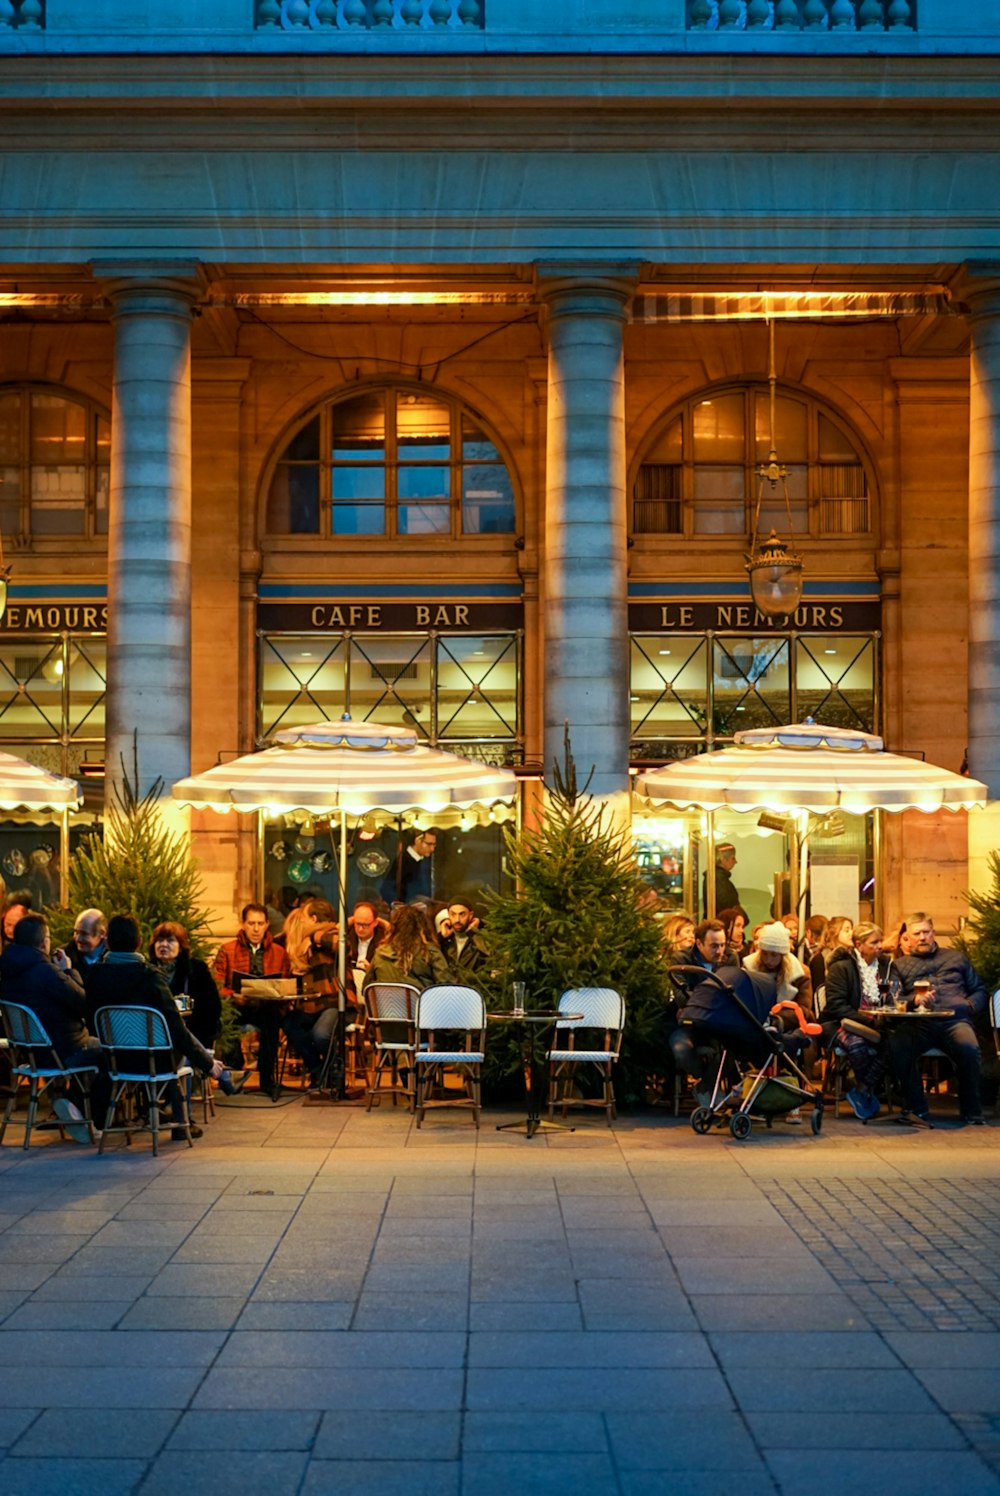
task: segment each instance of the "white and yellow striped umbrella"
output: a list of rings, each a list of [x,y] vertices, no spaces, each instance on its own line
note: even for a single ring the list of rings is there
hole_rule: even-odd
[[[171,794],[185,805],[222,811],[302,811],[312,814],[340,812],[351,818],[388,819],[412,810],[446,818],[449,812],[488,811],[494,804],[514,799],[516,782],[513,772],[421,745],[412,730],[344,719],[276,733],[272,746],[176,782]]]
[[[638,775],[634,788],[638,808],[650,811],[665,805],[678,809],[757,811],[808,811],[822,814],[838,809],[854,815],[878,809],[895,812],[913,808],[930,813],[941,809],[970,810],[986,804],[988,790],[984,783],[918,760],[885,751],[883,740],[874,735],[818,726],[809,722],[737,733],[733,747],[693,757]]]
[[[77,808],[83,803],[77,781],[53,774],[13,755],[0,753],[0,809],[51,812]]]

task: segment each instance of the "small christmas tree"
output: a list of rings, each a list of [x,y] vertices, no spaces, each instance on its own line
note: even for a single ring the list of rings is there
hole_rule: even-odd
[[[167,829],[158,809],[164,782],[158,779],[141,800],[126,774],[120,788],[115,790],[116,805],[108,811],[105,839],[92,838],[73,855],[67,872],[71,910],[50,912],[54,939],[68,939],[72,931],[73,912],[88,907],[100,908],[105,914],[128,913],[138,921],[145,949],[157,924],[166,920],[179,922],[189,933],[193,955],[204,958],[210,948],[211,934],[208,912],[201,903],[204,894],[199,871],[191,856],[186,837]]]
[[[989,854],[988,864],[992,885],[988,893],[970,891],[967,896],[973,913],[963,934],[955,943],[969,958],[988,990],[993,991],[1000,985],[1000,852],[995,850]]]
[[[639,901],[645,887],[635,870],[630,835],[609,825],[607,814],[580,789],[567,735],[564,767],[554,766],[554,786],[548,797],[541,827],[506,836],[508,866],[518,891],[512,895],[490,894],[485,901],[495,1000],[509,1000],[511,981],[525,981],[530,1007],[555,1007],[564,991],[575,987],[604,986],[617,990],[625,999],[627,1016],[624,1043],[614,1085],[622,1103],[643,1100],[647,1073],[661,1068],[660,1026],[667,990],[659,925]],[[494,1049],[503,1069],[520,1065],[515,1045],[508,1056]]]

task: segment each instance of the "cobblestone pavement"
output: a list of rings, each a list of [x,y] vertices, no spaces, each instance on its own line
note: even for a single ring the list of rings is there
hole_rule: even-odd
[[[569,1490],[576,1496],[794,1496],[863,1491],[1000,1496],[1000,1126],[909,1134],[901,1128],[830,1123],[818,1140],[783,1124],[739,1144],[722,1135],[697,1139],[682,1119],[623,1120],[611,1131],[590,1116],[577,1131],[530,1140],[452,1113],[430,1116],[419,1134],[403,1110],[270,1104],[251,1096],[223,1105],[193,1150],[170,1143],[154,1161],[144,1140],[104,1156],[49,1136],[25,1155],[13,1130],[0,1152],[0,1479],[35,1496],[236,1490],[310,1496],[523,1496]]]

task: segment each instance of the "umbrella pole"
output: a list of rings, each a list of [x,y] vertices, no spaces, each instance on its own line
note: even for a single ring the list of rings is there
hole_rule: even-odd
[[[338,1073],[336,1079],[336,1088],[338,1099],[343,1099],[345,1092],[346,1062],[346,973],[347,951],[347,822],[346,811],[341,807],[340,816],[340,844],[338,890],[339,899],[338,953],[338,1003],[339,1011],[338,1034]]]

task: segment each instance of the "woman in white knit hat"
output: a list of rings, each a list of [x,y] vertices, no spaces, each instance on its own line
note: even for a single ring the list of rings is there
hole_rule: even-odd
[[[808,1017],[812,1015],[813,1002],[811,981],[808,972],[791,950],[789,931],[783,923],[778,921],[762,926],[757,937],[757,949],[743,961],[744,967],[750,970],[768,973],[775,978],[776,1000],[798,1002]]]

